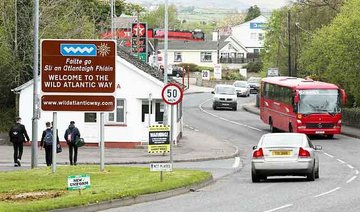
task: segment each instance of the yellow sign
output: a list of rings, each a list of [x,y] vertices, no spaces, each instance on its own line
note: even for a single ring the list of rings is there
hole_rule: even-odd
[[[170,126],[168,125],[154,125],[150,126],[149,130],[150,132],[159,131],[170,131]]]
[[[151,153],[159,153],[170,152],[170,144],[164,144],[162,145],[148,145],[148,152]]]

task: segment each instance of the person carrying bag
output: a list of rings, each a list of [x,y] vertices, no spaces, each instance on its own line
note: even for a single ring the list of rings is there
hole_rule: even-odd
[[[71,121],[69,126],[67,130],[65,131],[64,138],[66,141],[69,147],[69,157],[70,165],[77,165],[78,145],[77,147],[76,142],[80,137],[80,132],[76,126],[75,128],[75,122],[73,121]]]

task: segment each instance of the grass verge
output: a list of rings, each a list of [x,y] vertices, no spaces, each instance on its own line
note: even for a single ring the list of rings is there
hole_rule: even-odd
[[[0,211],[43,211],[74,206],[86,205],[108,200],[139,196],[139,195],[159,192],[177,188],[201,182],[210,178],[211,174],[207,172],[192,170],[176,169],[172,172],[165,172],[163,175],[163,181],[160,182],[160,172],[150,172],[149,168],[133,167],[107,166],[104,172],[99,171],[99,166],[58,166],[55,174],[51,172],[51,168],[41,168],[21,171],[5,172],[0,172]],[[79,191],[67,191],[67,177],[71,175],[77,175],[79,174],[86,174],[90,175],[91,188],[82,191],[80,196]]]

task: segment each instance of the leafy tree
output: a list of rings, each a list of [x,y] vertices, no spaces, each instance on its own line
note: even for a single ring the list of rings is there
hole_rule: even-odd
[[[255,6],[252,6],[248,9],[247,14],[245,18],[245,22],[249,21],[261,15],[261,13],[260,9],[257,5],[253,5]]]
[[[165,6],[166,5],[161,5],[155,10],[147,12],[141,16],[140,20],[146,22],[147,22],[149,28],[164,28],[165,7]],[[168,23],[169,29],[179,29],[179,27],[181,23],[179,19],[178,19],[176,6],[172,3],[168,8]]]

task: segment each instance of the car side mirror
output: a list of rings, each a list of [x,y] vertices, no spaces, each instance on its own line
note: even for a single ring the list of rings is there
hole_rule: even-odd
[[[322,146],[318,145],[315,145],[314,149],[317,150],[322,150]]]
[[[213,91],[210,92],[213,94],[215,94],[215,92]]]
[[[257,148],[256,144],[254,147],[253,145],[253,150],[257,149]]]

